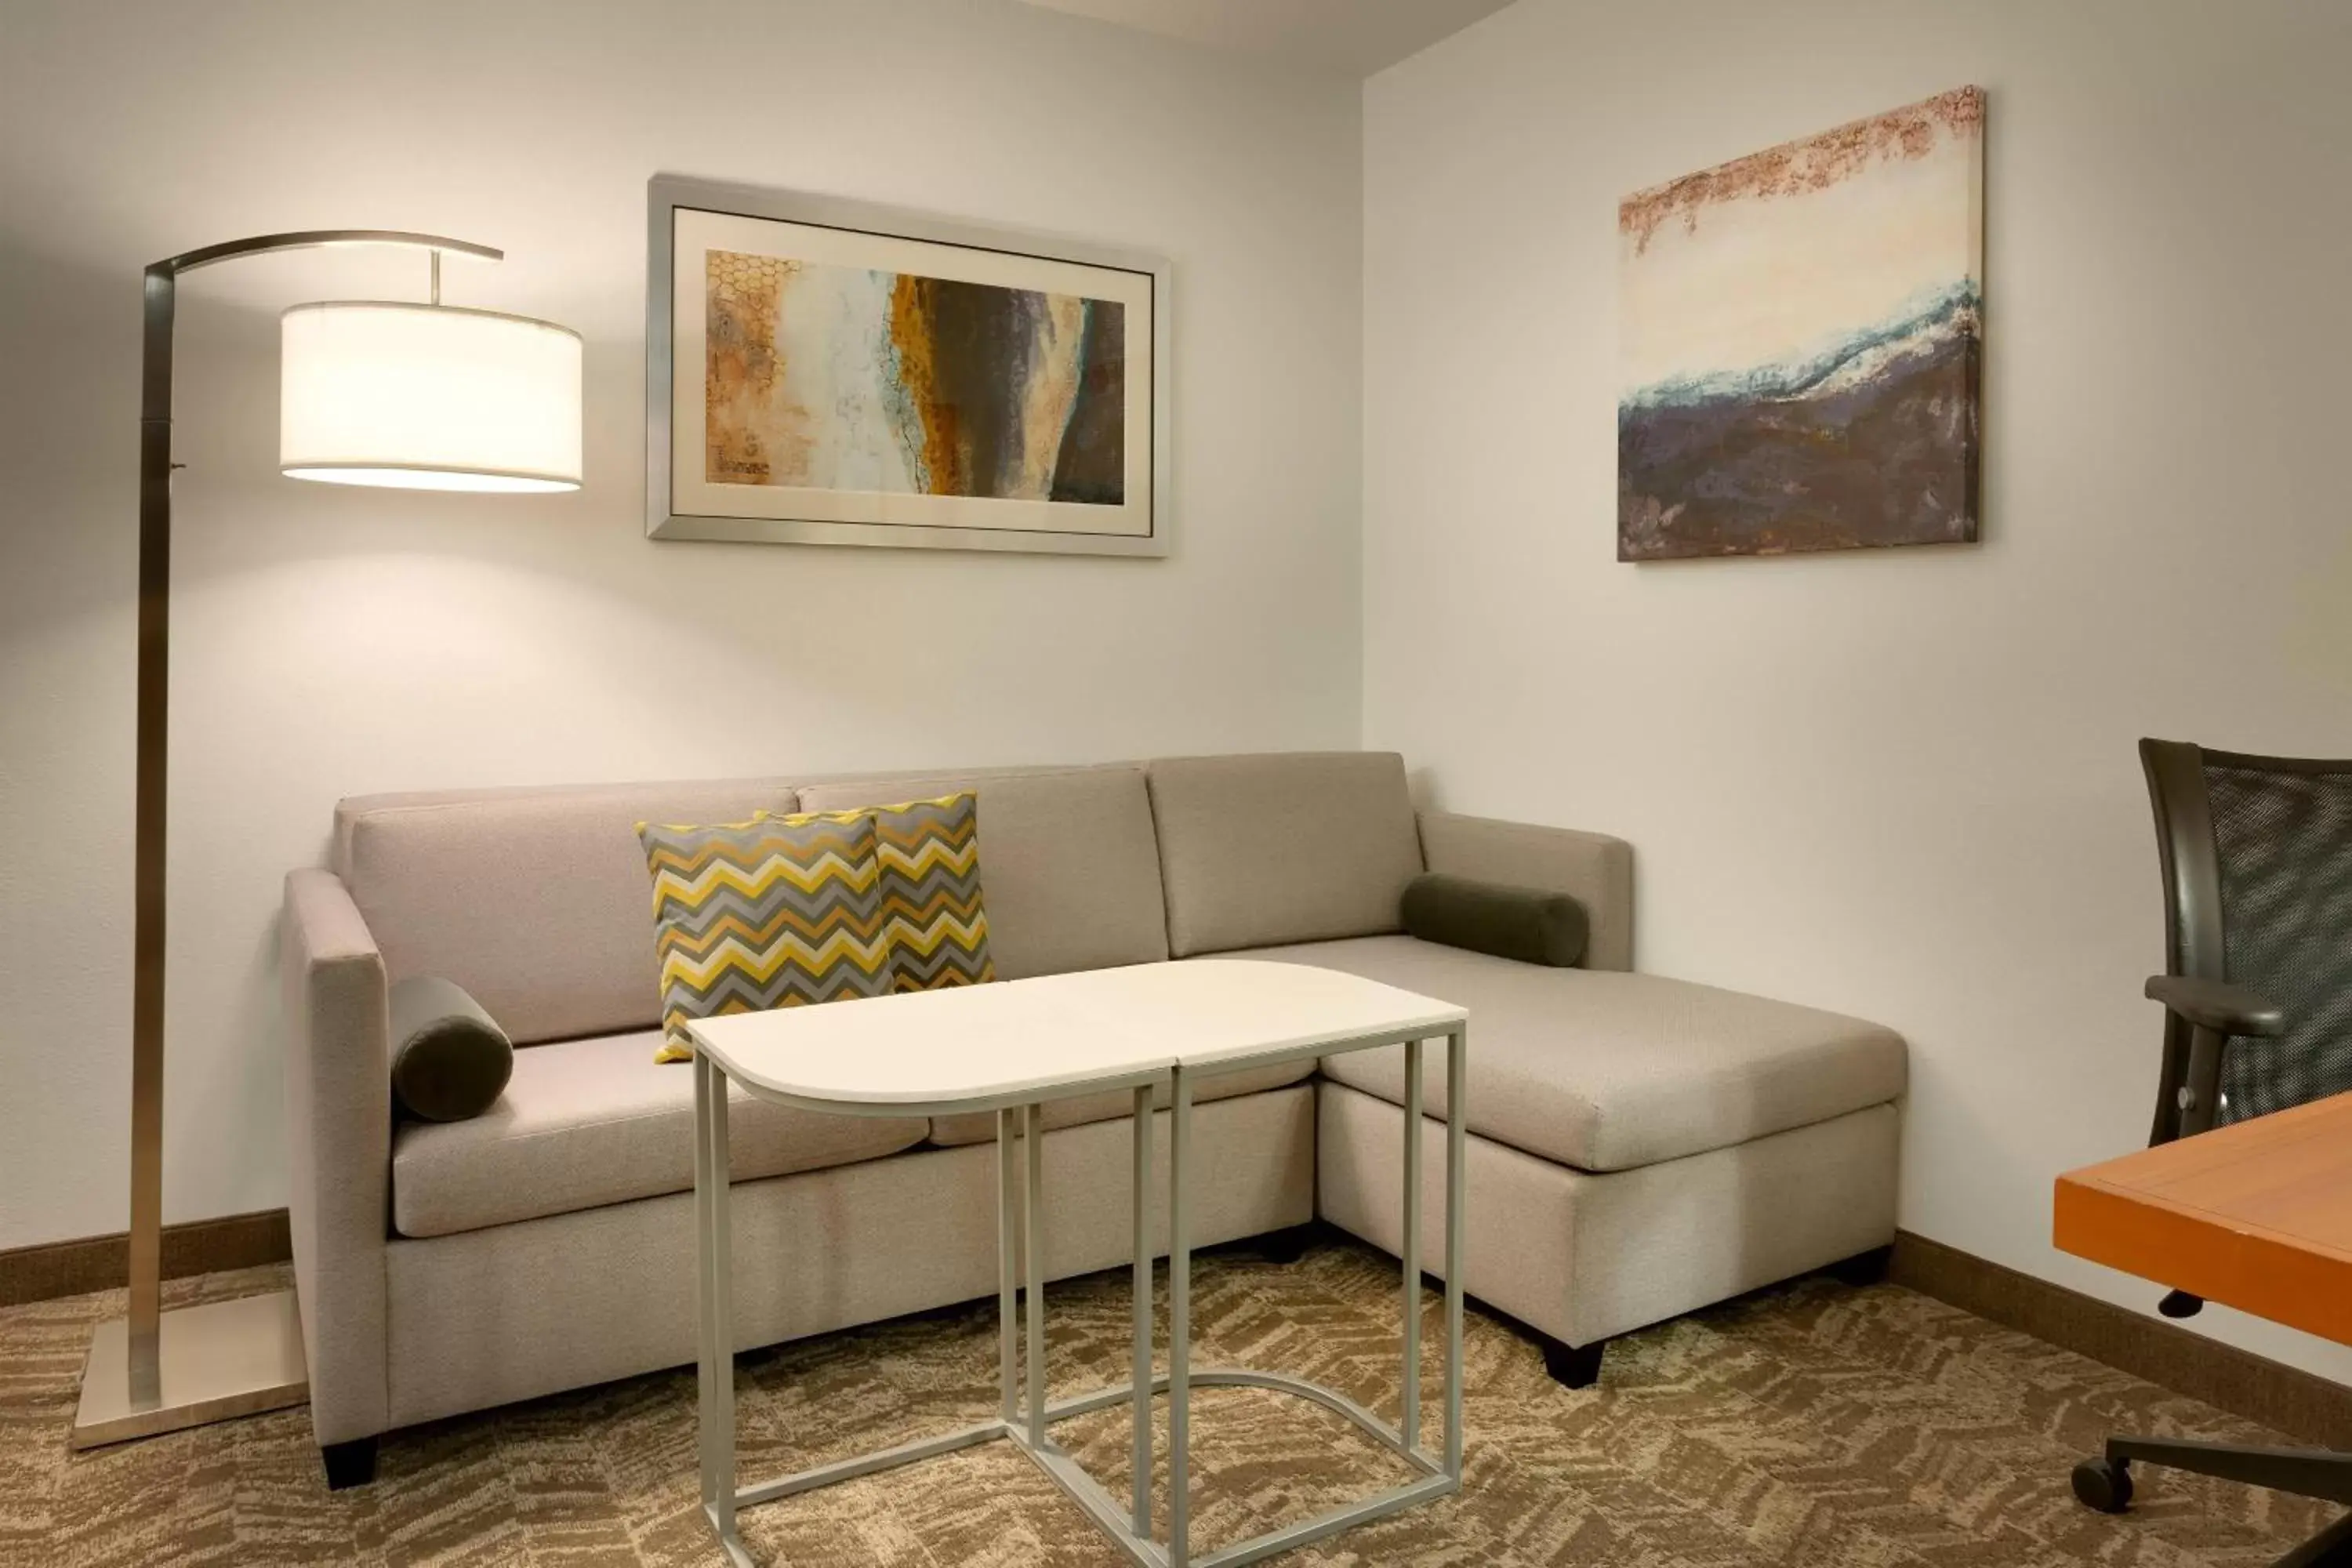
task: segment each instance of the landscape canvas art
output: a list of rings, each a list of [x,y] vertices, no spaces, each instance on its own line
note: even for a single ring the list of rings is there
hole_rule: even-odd
[[[1151,258],[828,198],[657,176],[650,184],[648,530],[655,537],[1140,554],[1165,553],[1167,265]]]
[[[1982,317],[1982,89],[1968,87],[1633,194],[1620,205],[1619,559],[1626,561],[1969,542],[1978,538]]]

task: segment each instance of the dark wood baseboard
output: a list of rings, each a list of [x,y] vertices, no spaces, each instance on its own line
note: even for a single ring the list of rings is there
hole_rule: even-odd
[[[128,1234],[115,1233],[0,1251],[0,1307],[122,1287],[128,1283]],[[289,1211],[282,1208],[167,1226],[162,1238],[162,1269],[166,1279],[253,1267],[291,1258]]]
[[[1914,1234],[1898,1232],[1887,1269],[1892,1281],[2308,1442],[2339,1445],[2352,1440],[2351,1388]],[[0,1251],[0,1307],[121,1287],[127,1282],[127,1236],[118,1233]],[[288,1213],[282,1208],[166,1226],[162,1258],[166,1279],[284,1262],[291,1258]]]
[[[2352,1388],[1908,1232],[1897,1232],[1889,1273],[1891,1281],[2307,1442],[2335,1446],[2352,1441]],[[2147,1288],[2151,1309],[2162,1290],[2153,1283]]]

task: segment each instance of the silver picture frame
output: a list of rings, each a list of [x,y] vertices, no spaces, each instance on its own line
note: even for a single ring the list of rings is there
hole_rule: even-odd
[[[664,174],[648,181],[646,363],[647,535],[656,540],[792,543],[1158,557],[1171,552],[1173,519],[1171,472],[1171,269],[1167,258],[1137,250],[966,221],[837,197]],[[681,210],[800,225],[1132,273],[1148,279],[1151,356],[1149,416],[1128,426],[1149,430],[1148,531],[1119,532],[716,515],[678,510],[675,503],[676,398],[677,216]]]

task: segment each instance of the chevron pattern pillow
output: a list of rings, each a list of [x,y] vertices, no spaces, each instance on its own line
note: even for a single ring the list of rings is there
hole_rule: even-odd
[[[882,913],[874,820],[864,811],[786,816],[761,813],[746,823],[706,826],[637,825],[652,879],[665,1036],[656,1061],[686,1061],[694,1054],[684,1026],[700,1017],[889,994],[894,977],[888,924]]]
[[[990,982],[995,979],[981,881],[976,795],[968,791],[938,799],[872,809],[881,908],[887,922],[897,991],[912,992]]]

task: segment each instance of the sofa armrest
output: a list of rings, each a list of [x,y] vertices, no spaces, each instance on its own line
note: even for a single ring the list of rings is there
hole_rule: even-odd
[[[1633,966],[1633,879],[1631,845],[1624,840],[1599,834],[1424,810],[1418,815],[1425,866],[1430,871],[1568,894],[1582,904],[1591,923],[1584,968],[1629,972]]]
[[[281,935],[289,1217],[314,1426],[320,1446],[376,1435],[389,1426],[386,1360],[386,1249],[392,1113],[389,1080],[387,991],[382,954],[341,880],[323,869],[301,869],[287,877]]]

